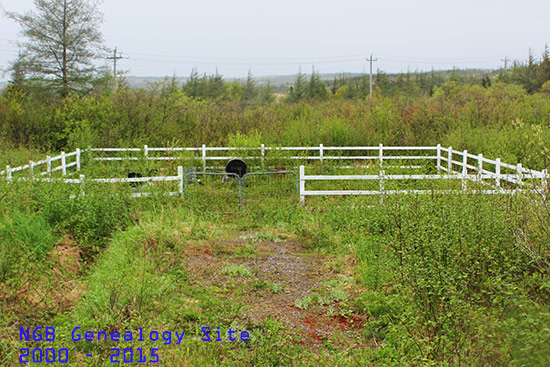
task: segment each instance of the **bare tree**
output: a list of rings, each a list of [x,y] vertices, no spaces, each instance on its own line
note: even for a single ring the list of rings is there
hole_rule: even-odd
[[[93,63],[94,59],[99,58],[104,50],[103,45],[103,38],[99,28],[103,20],[102,13],[98,10],[100,0],[34,0],[35,10],[22,14],[10,12],[5,12],[7,16],[20,24],[23,29],[22,33],[28,40],[23,44],[25,59],[26,71],[32,79],[40,79],[54,86],[64,96],[74,90],[79,91],[86,89],[97,70]]]

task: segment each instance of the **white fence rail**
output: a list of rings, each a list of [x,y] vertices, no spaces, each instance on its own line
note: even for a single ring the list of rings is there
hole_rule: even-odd
[[[8,164],[5,169],[6,170],[0,171],[0,177],[5,176],[8,180],[12,179],[14,173],[28,171],[33,176],[47,176],[51,177],[53,173],[60,171],[63,176],[67,175],[70,169],[72,168],[76,171],[81,171],[81,158],[82,150],[77,148],[74,152],[68,153],[63,152],[59,155],[54,157],[48,156],[43,160],[37,162],[31,161],[25,165],[11,168]]]
[[[178,166],[177,176],[167,176],[145,177],[119,178],[97,178],[87,179],[82,173],[78,179],[53,178],[23,177],[15,179],[24,181],[29,180],[45,182],[58,182],[68,184],[77,184],[81,185],[80,191],[82,196],[86,196],[86,184],[93,183],[141,183],[143,184],[153,182],[163,182],[178,181],[178,191],[170,192],[167,195],[174,196],[180,196],[184,194],[184,188],[186,179],[183,166]],[[133,192],[130,197],[141,197],[150,195],[150,192]],[[71,198],[75,198],[74,194]]]
[[[338,160],[353,160],[378,162],[381,166],[385,160],[436,160],[438,156],[425,154],[413,155],[388,155],[383,152],[407,151],[430,152],[436,152],[438,147],[392,147],[380,145],[375,147],[326,147],[322,144],[314,147],[267,147],[263,144],[259,147],[247,147],[243,148],[229,147],[210,147],[206,146],[185,148],[151,148],[146,145],[142,148],[92,148],[88,151],[98,154],[104,153],[108,154],[121,153],[140,154],[128,157],[116,156],[108,156],[92,157],[96,161],[111,161],[134,160],[198,160],[202,161],[203,170],[207,169],[209,161],[226,161],[233,158],[244,158],[238,153],[247,152],[248,159],[259,159],[262,163],[268,158],[281,158],[293,160],[323,161]],[[178,157],[167,155],[176,152],[189,152],[191,156]],[[281,154],[294,152],[294,155],[279,156],[270,152],[277,152]],[[354,152],[355,154],[344,155],[340,154],[333,153]],[[367,154],[372,152],[376,154]],[[160,153],[168,153],[163,155]]]
[[[430,149],[436,150],[436,155],[422,157],[427,160],[432,159],[436,160],[436,166],[438,170],[447,172],[447,174],[387,175],[381,168],[378,175],[306,175],[304,165],[300,166],[299,178],[300,182],[300,201],[304,201],[306,196],[335,195],[364,195],[405,194],[409,193],[422,194],[434,192],[430,190],[384,190],[385,182],[400,180],[460,180],[463,191],[467,189],[467,181],[473,181],[489,187],[487,190],[471,190],[471,192],[480,192],[486,194],[511,194],[525,191],[526,181],[539,180],[540,185],[533,184],[527,190],[547,192],[549,176],[547,170],[539,171],[524,168],[521,164],[513,165],[504,163],[499,159],[493,160],[484,158],[482,154],[476,155],[470,154],[466,151],[456,151],[451,148],[444,148],[439,145]],[[348,180],[363,181],[378,181],[378,190],[306,190],[306,181],[350,181]],[[413,150],[413,147],[399,148],[385,148],[385,150]],[[383,159],[393,159],[391,158],[383,158],[380,152],[380,167],[383,168]],[[509,187],[502,187],[502,180],[510,183]],[[439,190],[439,192],[457,192],[457,190]],[[401,157],[405,159],[418,159],[414,157]]]

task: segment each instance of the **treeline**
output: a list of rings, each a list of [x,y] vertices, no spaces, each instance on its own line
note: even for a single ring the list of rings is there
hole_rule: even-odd
[[[511,68],[493,71],[469,70],[461,70],[455,69],[447,71],[413,72],[394,74],[389,74],[379,71],[373,76],[373,86],[376,93],[386,96],[404,96],[414,98],[421,96],[433,96],[436,90],[450,81],[460,85],[478,85],[488,88],[494,83],[514,84],[522,87],[530,94],[543,90],[550,90],[550,84],[544,84],[550,81],[550,52],[547,46],[539,62],[530,54],[528,60],[524,63],[518,61],[514,62]],[[330,98],[341,99],[366,99],[370,93],[370,82],[369,75],[351,76],[347,74],[342,74],[330,80],[323,80],[319,73],[313,68],[311,74],[305,74],[300,70],[291,86],[278,88],[284,98],[277,98],[287,102],[296,102],[302,100],[326,100]],[[194,69],[187,82],[181,88],[188,97],[204,100],[233,101],[239,101],[245,104],[269,104],[275,100],[274,95],[275,89],[269,83],[259,86],[250,72],[245,82],[227,82],[217,73],[210,75],[205,74],[201,75]]]
[[[243,106],[254,105],[265,105],[275,102],[297,102],[302,100],[353,99],[365,100],[370,95],[370,82],[369,75],[357,75],[341,74],[330,80],[323,79],[313,67],[311,74],[305,74],[300,70],[292,85],[275,87],[268,83],[258,83],[250,72],[244,81],[227,81],[217,72],[213,74],[201,74],[194,68],[184,84],[179,84],[175,78],[167,79],[164,84],[169,83],[172,90],[179,90],[192,99],[221,102],[240,102]],[[435,91],[446,83],[453,82],[459,85],[478,85],[488,88],[494,83],[503,83],[521,86],[530,94],[540,91],[550,91],[550,50],[546,47],[538,62],[531,53],[526,62],[515,61],[511,68],[492,71],[454,69],[446,71],[414,72],[390,74],[379,71],[373,76],[374,93],[386,96],[403,96],[411,98],[434,95]],[[54,100],[62,95],[47,83],[34,79],[26,79],[15,64],[12,74],[13,79],[6,91],[21,91],[34,98]],[[108,70],[104,70],[102,74],[89,82],[78,94],[100,94],[108,92],[114,88],[115,83]],[[120,85],[130,87],[122,80]]]
[[[435,145],[439,143],[511,162],[520,162],[533,168],[541,168],[548,165],[550,134],[550,90],[529,94],[523,87],[499,82],[487,87],[479,85],[461,85],[452,81],[434,89],[433,95],[411,98],[375,93],[372,103],[365,100],[333,99],[243,105],[241,101],[206,99],[190,97],[185,90],[168,81],[154,88],[133,90],[122,87],[115,92],[108,92],[80,97],[70,96],[56,102],[34,98],[21,91],[9,90],[0,97],[0,140],[3,147],[31,147],[44,151],[57,151],[79,147],[111,147],[148,146],[251,145],[299,146],[324,144],[328,146],[401,145]]]

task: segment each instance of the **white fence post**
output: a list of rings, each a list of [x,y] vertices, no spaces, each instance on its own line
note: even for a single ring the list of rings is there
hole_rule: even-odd
[[[483,154],[479,154],[478,157],[478,181],[483,181],[481,180],[481,176],[483,173]]]
[[[62,173],[64,175],[66,175],[67,171],[66,164],[66,159],[65,152],[62,151],[61,154]]]
[[[452,171],[452,153],[453,151],[452,146],[449,146],[448,149],[448,165],[447,163],[448,172],[451,173]]]
[[[302,164],[299,168],[299,190],[300,200],[303,204],[305,201],[305,194],[304,196],[305,188],[305,178],[304,180],[305,173],[305,169],[303,165]]]
[[[384,195],[384,177],[385,173],[384,170],[380,170],[379,173],[379,186],[380,196],[379,200],[380,204],[383,204],[384,198],[383,193]]]
[[[480,174],[483,169],[483,154],[479,154],[478,157],[478,172],[479,170]]]
[[[496,183],[497,187],[500,187],[501,183],[501,160],[502,159],[498,158],[496,160],[495,172],[496,176]]]
[[[441,144],[437,144],[437,170],[440,171],[441,167]]]
[[[31,177],[34,176],[34,163],[31,159],[31,161],[29,161],[29,166]]]
[[[467,189],[466,184],[466,176],[468,175],[467,162],[467,150],[464,150],[463,153],[462,172],[462,190],[464,191]]]
[[[323,163],[323,144],[320,144],[319,147],[319,154],[321,163]]]
[[[77,171],[80,171],[81,169],[81,152],[80,148],[77,148],[76,151],[76,167]]]
[[[183,166],[178,166],[178,170],[179,186],[179,192],[183,197],[184,191],[184,171]]]
[[[202,146],[202,154],[203,168],[203,172],[207,171],[206,170],[206,146],[204,143]]]
[[[383,144],[379,144],[379,160],[380,168],[384,167],[383,166]]]
[[[85,175],[81,173],[80,178],[81,192],[81,196],[84,197],[85,197]]]
[[[518,163],[517,166],[518,181],[517,183],[522,186],[523,186],[523,171],[522,164],[520,163]]]
[[[46,159],[47,167],[47,173],[51,178],[52,171],[51,156],[48,155]]]
[[[264,168],[265,154],[265,145],[263,144],[261,144],[261,165],[262,169]]]
[[[9,181],[11,181],[12,177],[12,174],[11,169],[9,165],[7,165],[6,168],[6,179]]]
[[[150,159],[148,157],[148,145],[144,145],[144,156],[145,160],[146,160]]]

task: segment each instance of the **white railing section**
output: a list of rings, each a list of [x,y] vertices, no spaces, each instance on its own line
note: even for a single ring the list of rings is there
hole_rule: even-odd
[[[47,176],[51,177],[53,173],[60,171],[63,176],[67,175],[70,169],[72,168],[76,171],[81,171],[81,158],[82,150],[77,148],[74,152],[68,153],[63,152],[59,155],[54,157],[48,156],[43,160],[37,162],[31,161],[26,165],[15,167],[6,166],[5,170],[0,171],[0,177],[4,176],[8,180],[12,179],[14,173],[28,171],[31,176]]]
[[[194,160],[201,161],[203,170],[212,167],[208,166],[208,161],[225,161],[236,158],[260,159],[262,166],[266,159],[276,159],[280,158],[292,160],[323,161],[345,160],[366,161],[376,162],[381,166],[385,160],[437,160],[437,155],[429,155],[430,152],[437,153],[437,147],[393,147],[380,145],[373,147],[366,146],[360,147],[326,147],[322,144],[314,147],[267,147],[263,144],[259,147],[209,147],[204,144],[200,147],[192,147],[152,148],[145,144],[142,148],[93,148],[86,150],[98,154],[105,153],[110,156],[96,156],[91,159],[95,161],[152,160],[164,161],[177,160]],[[418,155],[388,155],[387,152],[397,152],[399,151],[419,151]],[[190,156],[181,156],[177,157],[169,154],[176,152],[188,152]],[[133,156],[113,156],[112,153],[128,153]],[[404,166],[400,168],[421,168],[421,166]],[[351,152],[347,155],[333,153],[338,153]],[[247,153],[246,157],[242,156],[243,151]]]
[[[168,192],[168,196],[181,196],[184,194],[185,178],[184,170],[183,166],[179,166],[177,172],[177,176],[167,176],[145,177],[121,178],[97,178],[87,179],[82,173],[78,179],[50,178],[21,177],[16,179],[25,181],[29,180],[45,182],[59,182],[67,184],[77,184],[81,185],[80,193],[81,197],[86,195],[86,184],[93,183],[142,183],[144,184],[154,182],[163,182],[178,181],[178,191]],[[151,192],[135,192],[130,195],[132,197],[139,197],[151,195]],[[75,195],[70,197],[73,198],[77,196]]]
[[[476,155],[470,154],[466,151],[456,151],[451,148],[444,148],[438,145],[434,148],[436,152],[436,157],[425,157],[425,159],[435,159],[438,171],[444,171],[448,174],[425,174],[403,175],[387,174],[382,169],[384,163],[381,157],[380,162],[380,170],[378,175],[306,175],[304,165],[300,166],[299,177],[300,183],[299,187],[300,199],[303,203],[306,196],[333,195],[371,195],[394,194],[423,194],[435,192],[431,190],[384,190],[384,182],[396,180],[461,180],[461,190],[465,191],[467,187],[467,181],[473,181],[489,187],[487,190],[470,190],[469,192],[478,192],[486,194],[512,194],[526,191],[547,192],[549,176],[547,170],[539,171],[524,168],[521,164],[513,165],[503,163],[500,159],[492,160],[484,158],[482,154]],[[306,190],[306,181],[350,181],[348,180],[363,181],[378,181],[378,190]],[[539,180],[540,186],[532,185],[525,190],[526,181]],[[440,190],[437,192],[457,192],[457,190]],[[502,181],[508,182],[510,187],[503,187]],[[396,147],[395,149],[411,150],[412,147],[402,148]],[[414,159],[417,157],[407,157],[404,159]],[[395,148],[383,148],[389,150]]]

